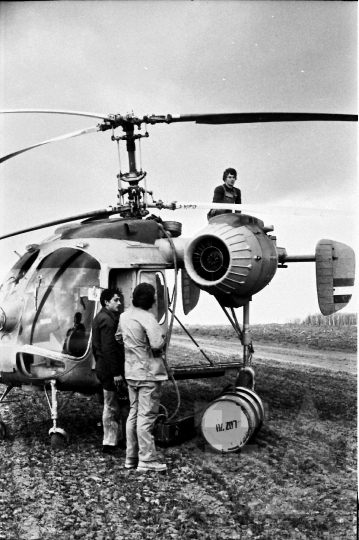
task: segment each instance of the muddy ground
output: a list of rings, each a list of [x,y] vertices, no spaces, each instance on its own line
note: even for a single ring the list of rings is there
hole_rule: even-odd
[[[155,538],[192,539],[323,539],[356,538],[356,351],[356,328],[344,328],[330,332],[291,325],[268,325],[257,329],[253,363],[256,371],[257,389],[266,409],[265,423],[257,438],[239,454],[220,455],[212,453],[199,434],[183,444],[159,450],[169,467],[166,474],[140,473],[123,469],[125,453],[119,449],[114,457],[101,454],[101,406],[96,397],[86,397],[76,394],[62,412],[60,424],[70,435],[70,444],[62,450],[52,450],[47,432],[52,423],[48,418],[48,409],[42,394],[28,394],[18,389],[9,395],[10,402],[2,406],[2,414],[8,426],[8,438],[0,443],[0,540],[85,539],[114,540]],[[185,415],[201,409],[228,384],[233,384],[233,374],[218,378],[178,382],[181,393],[180,415]],[[241,351],[231,328],[197,328],[196,339],[214,361],[237,361]],[[203,362],[199,350],[176,328],[169,357],[172,365]],[[175,409],[176,397],[171,383],[165,383],[162,402],[170,412]],[[64,402],[67,396],[62,394],[59,401]]]

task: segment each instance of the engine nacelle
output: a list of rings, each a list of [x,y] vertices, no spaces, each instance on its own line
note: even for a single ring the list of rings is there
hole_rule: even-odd
[[[190,278],[202,289],[210,294],[215,295],[222,305],[229,307],[238,307],[243,305],[251,299],[252,295],[263,289],[275,275],[278,262],[278,256],[274,237],[268,236],[266,232],[273,229],[265,227],[262,221],[254,217],[242,214],[224,214],[212,218],[204,229],[198,232],[186,245],[184,254],[185,266]]]

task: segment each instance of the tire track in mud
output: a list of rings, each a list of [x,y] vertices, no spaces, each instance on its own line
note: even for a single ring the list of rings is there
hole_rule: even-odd
[[[353,353],[337,351],[322,351],[298,348],[276,346],[256,343],[254,347],[253,363],[264,361],[272,361],[305,367],[311,367],[329,370],[334,372],[341,371],[354,375],[357,373],[357,355]],[[223,341],[220,345],[216,344],[218,340],[201,336],[199,346],[207,353],[215,353],[223,355],[234,355],[241,360],[242,356],[242,347],[240,343],[235,341]],[[181,347],[195,351],[199,350],[187,337],[175,335],[171,337],[171,345],[175,347]]]

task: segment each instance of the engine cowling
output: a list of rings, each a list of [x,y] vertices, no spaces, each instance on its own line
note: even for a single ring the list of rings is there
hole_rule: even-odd
[[[252,295],[263,289],[271,280],[275,274],[277,268],[278,258],[275,242],[275,237],[268,236],[266,232],[271,229],[265,227],[262,221],[254,217],[242,214],[224,214],[212,218],[204,229],[198,232],[185,246],[184,256],[185,266],[190,277],[200,288],[217,297],[221,304],[228,307],[240,307],[250,300]]]

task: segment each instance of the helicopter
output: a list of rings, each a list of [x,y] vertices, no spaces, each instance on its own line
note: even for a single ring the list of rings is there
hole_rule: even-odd
[[[0,400],[0,406],[14,387],[20,387],[30,392],[44,392],[49,406],[53,425],[49,432],[54,448],[67,438],[65,430],[59,427],[58,392],[76,392],[88,395],[101,393],[101,386],[96,376],[94,359],[91,347],[91,323],[100,308],[100,292],[107,287],[121,290],[121,304],[124,310],[131,305],[133,288],[143,281],[155,286],[157,302],[152,309],[159,323],[166,332],[168,349],[175,318],[186,331],[175,315],[178,286],[177,274],[180,270],[183,312],[185,316],[196,307],[201,291],[214,296],[236,332],[243,349],[243,361],[215,363],[204,354],[209,365],[190,365],[170,368],[172,380],[219,376],[236,371],[235,388],[228,389],[208,405],[201,414],[201,431],[207,443],[215,450],[223,453],[236,452],[258,432],[264,421],[264,407],[255,389],[255,372],[252,366],[253,346],[250,328],[249,306],[253,296],[265,288],[274,277],[278,268],[286,268],[289,262],[315,262],[318,300],[322,315],[329,315],[345,307],[351,299],[350,291],[354,284],[355,256],[351,247],[336,241],[325,239],[318,241],[314,255],[288,255],[286,249],[277,246],[276,237],[270,234],[274,229],[256,217],[243,212],[255,212],[261,207],[252,205],[156,201],[147,187],[146,172],[138,169],[136,159],[136,141],[149,136],[147,126],[185,122],[213,125],[270,122],[331,121],[357,121],[358,116],[346,114],[271,112],[257,113],[230,113],[136,116],[132,114],[103,114],[74,111],[21,109],[0,111],[0,114],[59,114],[95,118],[101,121],[97,125],[26,147],[0,158],[0,163],[40,146],[95,132],[111,131],[111,140],[119,144],[124,140],[128,157],[128,172],[118,174],[117,202],[113,206],[63,218],[2,235],[0,240],[31,231],[54,226],[54,233],[37,244],[28,245],[25,252],[10,270],[0,288],[0,383],[7,386]],[[205,227],[188,239],[181,238],[182,223],[164,220],[150,213],[151,209],[177,210],[181,208],[206,208],[228,211],[211,217]],[[170,300],[166,277],[169,270],[174,271],[174,290]],[[238,307],[243,309],[243,325],[239,324],[235,311]],[[6,427],[0,416],[0,438],[6,438]],[[121,128],[124,134],[116,137],[116,128]],[[176,413],[164,422],[169,424]],[[143,124],[146,133],[139,133]]]

